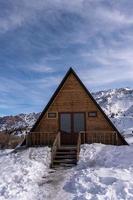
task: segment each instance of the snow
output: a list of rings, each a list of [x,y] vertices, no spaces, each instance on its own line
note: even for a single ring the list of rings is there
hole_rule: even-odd
[[[32,112],[34,113],[24,114],[22,113],[15,116],[8,116],[0,117],[0,131],[10,130],[21,129],[23,130],[20,131],[15,131],[14,135],[15,134],[18,135],[25,134],[26,131],[29,131],[38,118],[40,114],[41,113],[36,113]]]
[[[73,200],[87,200],[91,199],[102,200],[124,200],[133,199],[133,146],[112,146],[99,144],[95,144],[87,145],[87,144],[82,146],[79,163],[77,167],[72,173],[69,181],[65,184],[64,188],[65,188],[73,194]]]
[[[119,117],[113,118],[111,119],[115,125],[116,125],[120,132],[123,132],[121,131],[126,132],[128,133],[128,129],[133,130],[133,117],[128,116],[130,117],[126,116],[128,117],[120,116]]]
[[[41,196],[40,191],[39,182],[41,181],[42,177],[47,175],[48,173],[50,161],[50,148],[46,147],[42,147],[44,148],[31,148],[15,153],[7,151],[0,151],[0,200],[26,200],[37,199],[42,198],[42,194]]]
[[[123,135],[125,139],[128,143],[129,144],[133,144],[133,117],[131,116],[118,116],[114,118],[111,118],[111,119],[113,123],[117,128],[122,135]]]
[[[120,89],[116,89],[104,91],[100,91],[93,94],[93,95],[96,100],[104,110],[109,117],[113,114],[118,115],[120,115],[127,111],[131,106],[132,108],[133,102],[133,90],[128,88],[118,88]]]
[[[133,102],[133,89],[129,88],[118,88],[120,89],[116,89],[104,91],[100,91],[93,94],[93,95],[96,100],[100,105],[104,111],[112,121],[121,134],[125,137],[126,141],[130,143],[133,143]]]
[[[21,151],[17,153],[12,153],[8,150],[0,152],[0,200],[54,200],[61,200],[59,199],[68,200],[133,200],[133,145],[127,146],[115,146],[99,144],[85,144],[81,146],[80,159],[77,166],[68,169],[62,168],[54,170],[49,169],[50,155],[50,148],[46,147],[40,148],[30,148],[26,150]]]

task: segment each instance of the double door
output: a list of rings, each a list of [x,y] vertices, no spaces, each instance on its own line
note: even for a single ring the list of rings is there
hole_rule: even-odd
[[[69,145],[73,145],[77,143],[77,140],[78,134],[80,131],[84,131],[85,129],[85,113],[83,112],[74,112],[72,113],[59,113],[59,128],[61,132],[61,144]]]

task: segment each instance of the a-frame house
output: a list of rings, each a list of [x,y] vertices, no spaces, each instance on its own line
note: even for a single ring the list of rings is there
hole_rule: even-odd
[[[76,145],[78,140],[79,134],[81,134],[81,142],[84,143],[96,143],[96,142],[100,143],[118,145],[123,145],[127,143],[119,132],[107,116],[84,85],[80,79],[72,68],[70,68],[61,82],[53,95],[41,114],[37,121],[34,125],[30,132],[27,136],[26,141],[27,146],[48,145],[53,144],[57,135],[59,131],[60,133],[58,139],[61,145]]]

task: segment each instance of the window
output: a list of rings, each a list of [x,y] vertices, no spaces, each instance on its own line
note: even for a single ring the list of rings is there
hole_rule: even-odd
[[[78,132],[86,130],[85,129],[85,118],[84,113],[74,113],[74,133],[78,133]]]
[[[57,114],[56,112],[49,112],[48,114],[48,118],[56,118]]]
[[[60,127],[61,131],[63,131],[67,133],[71,133],[71,114],[67,113],[61,113],[60,118]]]
[[[88,117],[97,117],[97,112],[95,111],[91,111],[93,112],[88,112]]]

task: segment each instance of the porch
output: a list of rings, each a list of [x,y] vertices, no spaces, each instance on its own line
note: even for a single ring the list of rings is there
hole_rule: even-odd
[[[88,143],[100,143],[107,144],[118,145],[118,141],[117,134],[115,131],[96,131],[92,130],[94,131],[81,131],[77,134],[75,136],[71,143],[68,144],[68,140],[70,142],[71,137],[72,137],[70,133],[65,133],[58,131],[58,133],[48,132],[30,132],[26,137],[26,145],[29,146],[46,146],[44,145],[52,146],[51,151],[51,168],[55,167],[64,166],[71,167],[77,164],[78,160],[79,160],[80,148],[81,144]],[[70,136],[70,139],[67,137]],[[66,143],[64,142],[67,141]]]
[[[74,144],[76,145],[79,133],[81,136],[81,143],[90,143],[88,144],[95,143],[101,143],[106,144],[119,145],[119,143],[118,136],[116,131],[94,130],[91,130],[87,131],[81,131],[78,133],[76,134],[75,132],[75,140]],[[30,147],[31,146],[46,146],[44,145],[52,146],[56,137],[58,133],[59,132],[31,132],[26,135],[26,146]],[[69,135],[70,134],[65,133],[61,133],[60,136],[60,143],[64,145],[65,145],[64,141],[68,139]],[[68,145],[72,145],[70,142]],[[70,136],[71,138],[71,135]]]

